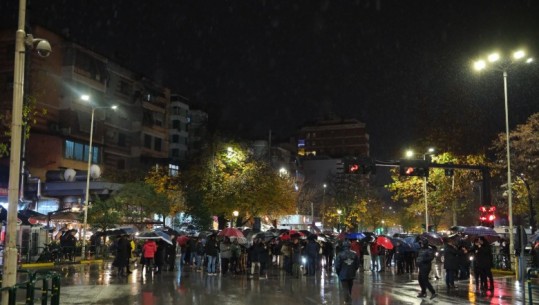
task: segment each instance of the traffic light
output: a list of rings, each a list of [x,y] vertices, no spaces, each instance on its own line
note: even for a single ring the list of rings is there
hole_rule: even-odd
[[[399,163],[399,171],[401,176],[410,176],[429,177],[429,164],[428,160],[416,159],[410,160],[412,159],[401,159]]]
[[[351,174],[376,174],[376,166],[375,162],[371,159],[370,158],[358,159],[354,158],[344,159],[344,169],[346,173]]]
[[[485,226],[494,227],[494,222],[496,218],[495,211],[496,211],[496,207],[492,206],[481,206],[480,209],[480,217],[481,225]]]

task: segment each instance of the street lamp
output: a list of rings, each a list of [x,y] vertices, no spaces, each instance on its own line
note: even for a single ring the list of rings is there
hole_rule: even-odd
[[[19,177],[21,166],[21,149],[22,139],[24,83],[24,76],[26,47],[37,50],[38,55],[45,57],[49,56],[51,52],[51,47],[48,41],[43,39],[35,38],[30,34],[26,34],[25,30],[26,0],[19,0],[19,6],[18,27],[15,39],[14,65],[13,84],[13,97],[10,151],[10,168],[9,173],[7,221],[3,265],[2,287],[11,287],[16,284],[17,272],[17,250],[16,245],[17,231],[17,216],[20,182]],[[8,304],[8,290],[2,291],[2,304]]]
[[[234,221],[235,225],[234,227],[238,226],[237,225],[237,219],[239,215],[239,213],[236,209],[234,212],[233,210]],[[233,227],[232,225],[231,227]]]
[[[339,216],[338,231],[341,232],[341,219],[342,211],[343,210],[339,209],[338,208],[337,213]]]
[[[486,60],[481,59],[474,62],[474,66],[475,70],[480,71],[490,67],[495,70],[503,72],[504,97],[505,111],[506,142],[507,173],[508,204],[509,238],[510,255],[514,254],[514,233],[512,203],[512,196],[511,171],[510,148],[510,140],[509,127],[507,81],[508,70],[515,65],[523,62],[528,64],[533,62],[533,57],[525,58],[526,55],[524,51],[520,50],[514,52],[512,57],[504,58],[498,53],[489,54]]]
[[[86,252],[85,254],[86,246],[86,241],[87,221],[87,217],[89,201],[90,178],[91,174],[91,164],[93,156],[92,146],[93,138],[93,132],[95,109],[115,109],[118,107],[113,105],[114,106],[98,107],[92,107],[91,118],[90,132],[89,143],[89,151],[88,155],[86,185],[85,193],[84,214],[82,232],[81,236],[82,240],[82,246],[81,251],[82,251],[81,255],[82,259],[86,259]],[[84,101],[90,101],[90,97],[88,95],[84,95],[80,97]]]
[[[428,197],[427,178],[426,174],[423,178],[423,187],[424,195],[425,215],[425,232],[429,232],[428,206]],[[423,159],[427,161],[427,156],[429,156],[433,154],[435,150],[434,148],[428,148],[427,152],[423,154]],[[413,152],[412,150],[408,150],[406,153],[407,158],[408,157],[412,157],[414,153]]]

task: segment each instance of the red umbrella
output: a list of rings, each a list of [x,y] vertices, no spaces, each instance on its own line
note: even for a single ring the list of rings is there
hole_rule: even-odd
[[[244,237],[244,234],[239,230],[235,228],[225,228],[217,234],[218,236],[225,237]]]
[[[394,246],[390,239],[384,236],[378,236],[375,241],[375,244],[379,245],[389,250],[393,249],[394,247]]]
[[[176,240],[178,244],[178,245],[182,246],[186,245],[189,240],[189,237],[185,235],[181,235],[183,236],[179,236]]]
[[[305,234],[299,231],[294,230],[290,230],[287,232],[283,233],[278,237],[282,240],[290,240],[291,238],[298,237],[300,238],[305,237]]]

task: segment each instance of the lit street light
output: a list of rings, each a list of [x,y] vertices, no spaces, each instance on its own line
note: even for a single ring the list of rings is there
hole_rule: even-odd
[[[509,249],[511,256],[514,254],[514,236],[512,197],[511,171],[510,148],[510,141],[509,126],[507,80],[508,70],[516,64],[524,62],[528,64],[534,61],[532,57],[525,59],[525,51],[520,50],[513,53],[513,56],[508,58],[504,58],[498,53],[493,53],[488,56],[486,61],[481,59],[474,63],[474,68],[479,71],[489,68],[503,72],[504,97],[505,111],[506,142],[507,173],[508,204],[509,236]]]
[[[234,212],[233,210],[234,221],[234,225],[231,225],[231,227],[236,227],[237,225],[237,219],[239,215],[239,213],[236,209]]]
[[[17,214],[18,206],[20,181],[19,176],[21,168],[21,154],[23,114],[24,81],[25,59],[26,47],[37,50],[38,55],[45,57],[49,56],[51,52],[51,47],[48,41],[41,39],[35,38],[30,34],[26,34],[25,30],[26,0],[19,0],[19,6],[18,27],[15,39],[14,65],[13,84],[13,97],[10,151],[10,164],[8,188],[8,205],[6,221],[7,221],[3,262],[2,287],[11,287],[16,284],[17,274],[17,261],[18,251],[16,247],[17,231]],[[4,290],[1,296],[2,304],[8,304],[8,290]]]
[[[93,156],[92,146],[93,138],[93,132],[95,109],[116,109],[118,106],[108,106],[106,107],[92,107],[91,118],[90,132],[89,143],[89,148],[87,168],[87,174],[85,194],[84,213],[82,232],[81,236],[82,240],[81,256],[84,260],[86,257],[86,241],[87,221],[87,217],[89,202],[90,179],[91,173],[91,164]],[[90,97],[88,95],[84,95],[80,97],[84,101],[89,101]]]

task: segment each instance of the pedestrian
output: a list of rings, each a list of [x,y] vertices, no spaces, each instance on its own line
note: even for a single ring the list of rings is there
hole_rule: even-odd
[[[371,271],[374,272],[380,272],[382,267],[380,264],[380,259],[379,252],[380,248],[379,247],[375,242],[371,243],[370,242],[370,246],[371,266]]]
[[[332,272],[333,266],[333,261],[335,253],[335,251],[332,242],[328,240],[328,241],[323,242],[323,253],[325,260],[325,267],[326,271],[330,274]]]
[[[180,252],[177,252],[177,238],[176,236],[172,236],[172,244],[168,244],[168,242],[165,246],[166,250],[166,263],[168,266],[168,271],[174,271],[176,263],[176,253],[181,253],[181,249],[180,248]]]
[[[202,272],[204,264],[205,252],[205,246],[202,239],[197,239],[196,242],[195,246],[196,260],[196,268],[197,272]],[[180,245],[181,250],[183,249]]]
[[[129,262],[131,248],[130,244],[125,235],[120,235],[116,243],[116,251],[115,258],[112,265],[118,269],[118,276],[127,276],[128,273],[130,273],[128,266]]]
[[[258,271],[260,276],[262,276],[261,260],[263,255],[263,252],[266,251],[265,246],[261,240],[257,239],[255,239],[249,250],[249,260],[251,264],[250,275],[249,273],[249,278],[253,278],[255,271],[256,267],[258,267]]]
[[[465,245],[460,245],[459,252],[460,250],[459,259],[459,274],[458,279],[461,280],[468,280],[470,276],[470,267],[471,263],[470,258],[470,253],[468,247]]]
[[[241,254],[241,250],[238,239],[236,237],[232,242],[230,246],[231,257],[230,260],[230,272],[232,272],[235,274],[239,273],[238,272],[238,268],[239,260]]]
[[[230,259],[231,261],[232,255],[232,248],[230,240],[228,237],[224,237],[224,239],[220,244],[220,249],[221,267],[221,271],[222,275],[226,275],[229,269]]]
[[[489,290],[494,291],[493,278],[489,278],[489,275],[492,276],[491,268],[493,263],[493,257],[492,252],[490,246],[484,237],[479,237],[474,241],[474,245],[472,249],[474,256],[474,272],[476,291],[483,295]],[[489,286],[487,281],[490,281],[490,288]]]
[[[217,275],[216,265],[217,261],[217,258],[219,254],[219,245],[216,239],[216,235],[210,235],[210,236],[206,242],[205,247],[205,253],[207,260],[207,274],[211,276],[212,275]]]
[[[448,239],[445,245],[444,257],[444,261],[443,266],[446,271],[446,276],[445,280],[447,292],[449,293],[451,289],[455,289],[456,287],[454,282],[455,280],[455,275],[457,274],[459,267],[459,251],[456,246],[454,239]]]
[[[422,298],[427,297],[427,288],[431,293],[431,298],[429,299],[433,299],[438,295],[429,281],[429,274],[431,270],[432,262],[435,256],[434,251],[430,248],[426,239],[420,239],[420,248],[417,255],[416,262],[417,266],[419,269],[418,280],[421,290],[417,297]]]
[[[289,241],[282,241],[283,243],[281,247],[281,252],[283,256],[283,267],[285,271],[288,275],[292,275],[292,263],[291,250],[291,246]]]
[[[292,272],[293,276],[298,277],[299,277],[300,273],[301,260],[302,254],[302,246],[299,242],[299,240],[297,237],[293,237],[291,245],[290,243],[290,248],[292,267]]]
[[[166,256],[167,252],[166,248],[167,248],[166,242],[160,239],[157,243],[157,249],[155,253],[154,262],[155,260],[156,272],[154,273],[161,273],[165,264],[166,260]]]
[[[316,262],[318,261],[318,257],[320,249],[320,245],[316,242],[316,235],[313,234],[308,237],[308,239],[307,243],[305,247],[305,254],[307,259],[306,268],[307,266],[306,271],[304,275],[309,276],[314,276],[316,271]]]
[[[157,245],[154,240],[148,239],[144,244],[142,248],[142,254],[141,258],[142,270],[144,272],[146,266],[146,271],[151,271],[154,266],[154,262],[155,254],[157,250]]]
[[[351,304],[352,300],[352,289],[354,280],[356,276],[356,273],[359,267],[359,259],[357,255],[354,251],[350,250],[350,242],[346,240],[342,242],[341,251],[337,255],[335,261],[335,270],[338,276],[341,283],[341,288],[344,294],[345,304]]]
[[[405,260],[405,247],[401,241],[397,241],[396,244],[395,248],[394,257],[396,263],[397,269],[397,274],[404,274]]]
[[[532,263],[532,267],[535,268],[539,268],[539,241],[536,241],[531,251]]]

